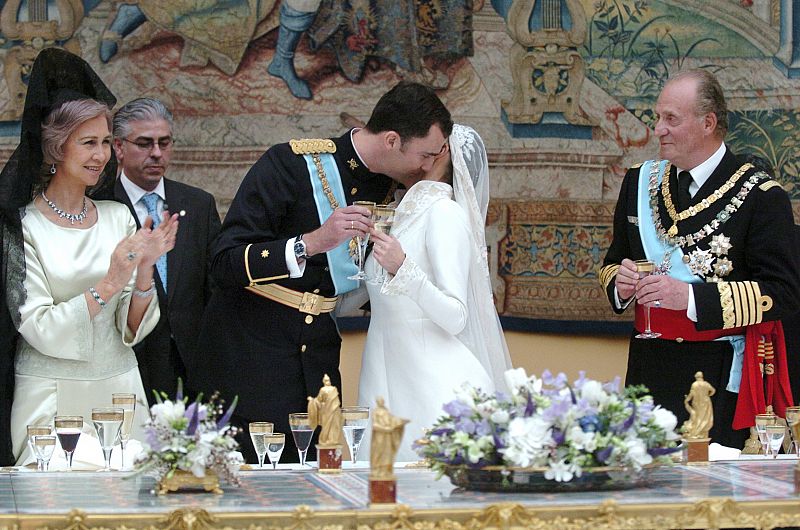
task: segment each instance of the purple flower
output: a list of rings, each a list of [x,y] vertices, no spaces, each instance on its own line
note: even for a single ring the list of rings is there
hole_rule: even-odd
[[[586,372],[582,370],[580,371],[579,372],[579,378],[575,380],[573,384],[574,388],[580,390],[585,382],[587,381],[587,380],[586,376],[585,378]]]
[[[559,429],[557,428],[553,428],[552,431],[552,438],[556,445],[560,445],[564,443],[566,438],[564,433]]]
[[[484,436],[492,433],[492,428],[487,419],[485,419],[476,425],[475,429],[475,433],[480,436]]]
[[[622,379],[618,376],[611,381],[603,384],[603,389],[610,393],[617,394],[619,393],[620,384]]]
[[[554,377],[548,369],[543,372],[542,378],[545,385],[553,387],[558,390],[562,389],[566,384],[568,380],[566,375],[562,371]]]
[[[571,401],[567,396],[566,400],[564,397],[555,397],[551,403],[551,406],[543,411],[542,416],[547,422],[553,423],[568,413],[571,407]]]
[[[593,415],[585,416],[579,419],[578,422],[581,428],[585,432],[597,432],[601,425],[600,421],[597,415],[595,414]]]
[[[524,413],[524,417],[530,417],[535,413],[536,409],[536,405],[532,397],[531,393],[527,393],[527,402],[526,407]]]
[[[662,447],[652,448],[647,450],[648,454],[654,457],[665,455],[673,453],[680,451],[683,447],[678,446],[674,447]]]
[[[455,427],[457,431],[464,432],[470,434],[474,434],[476,430],[476,425],[471,419],[467,418],[459,418],[455,423]]]
[[[598,462],[602,464],[607,462],[610,457],[614,447],[610,445],[596,452],[595,456]]]
[[[472,408],[468,405],[462,401],[457,399],[445,404],[443,407],[443,409],[447,414],[456,418],[463,416],[469,416],[472,412]]]

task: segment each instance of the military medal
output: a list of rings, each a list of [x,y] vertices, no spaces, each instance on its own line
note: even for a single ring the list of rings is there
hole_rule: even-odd
[[[670,238],[673,238],[677,236],[678,232],[677,223],[675,223],[668,229],[667,233]]]

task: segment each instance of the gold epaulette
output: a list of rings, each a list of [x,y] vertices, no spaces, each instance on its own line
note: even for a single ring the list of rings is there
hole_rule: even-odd
[[[629,169],[636,169],[640,168],[643,164],[644,163],[638,163],[629,167]]]
[[[770,179],[762,183],[758,186],[760,190],[765,192],[774,187],[778,187],[782,189],[783,189],[782,185],[778,182],[775,180]]]
[[[332,154],[336,152],[336,146],[332,139],[299,139],[301,140],[291,139],[289,143],[294,154],[301,155],[328,153]]]

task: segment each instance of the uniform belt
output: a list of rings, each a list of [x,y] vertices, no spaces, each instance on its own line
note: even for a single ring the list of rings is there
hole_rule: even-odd
[[[315,293],[303,292],[298,292],[276,284],[265,284],[263,285],[254,285],[246,288],[255,294],[305,313],[313,315],[318,315],[322,313],[328,313],[334,310],[338,301],[338,297],[329,298]]]

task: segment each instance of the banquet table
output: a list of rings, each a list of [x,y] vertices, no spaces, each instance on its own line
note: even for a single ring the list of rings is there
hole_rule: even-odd
[[[95,528],[120,530],[133,528],[279,530],[354,530],[526,528],[619,528],[630,529],[755,527],[764,528],[800,526],[800,503],[793,484],[796,459],[766,460],[762,459],[660,467],[652,472],[649,486],[619,491],[540,493],[488,493],[468,491],[453,487],[445,476],[438,480],[431,470],[423,468],[397,468],[398,504],[370,506],[367,499],[368,469],[345,469],[341,474],[327,475],[308,469],[283,468],[241,471],[241,487],[223,484],[224,494],[200,492],[154,494],[154,478],[125,472],[72,471],[43,472],[4,467],[0,473],[0,530],[49,529],[81,530]]]

